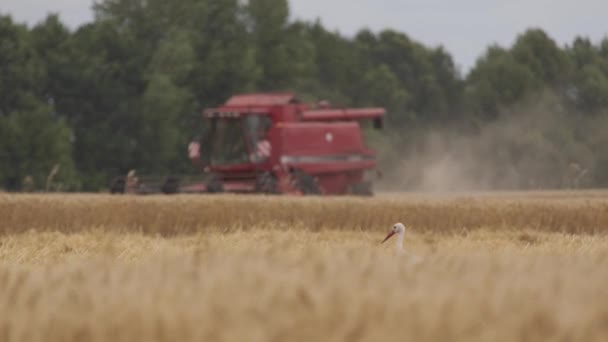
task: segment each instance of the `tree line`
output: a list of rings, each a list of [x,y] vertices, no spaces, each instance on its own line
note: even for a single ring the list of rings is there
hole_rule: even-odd
[[[463,75],[445,48],[427,46],[398,31],[388,29],[375,33],[364,28],[351,38],[326,29],[319,21],[290,21],[288,0],[175,0],[104,0],[94,4],[94,20],[71,31],[55,14],[30,27],[13,20],[10,15],[0,15],[0,187],[7,190],[46,189],[73,191],[97,191],[106,187],[111,177],[137,167],[138,172],[162,174],[194,172],[186,156],[186,147],[194,132],[201,108],[217,105],[236,93],[254,91],[291,90],[307,101],[327,100],[343,106],[384,106],[388,111],[386,130],[367,134],[372,144],[379,149],[388,180],[410,189],[439,177],[459,184],[503,188],[602,186],[608,185],[608,158],[605,147],[608,142],[608,38],[597,44],[582,36],[561,47],[542,30],[532,28],[519,34],[511,47],[489,46],[470,71]]]

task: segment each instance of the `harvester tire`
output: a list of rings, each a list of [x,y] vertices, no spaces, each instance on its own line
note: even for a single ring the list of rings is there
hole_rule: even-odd
[[[264,172],[257,177],[255,189],[255,193],[273,194],[277,194],[277,186],[278,182],[276,177],[270,172]]]
[[[165,194],[174,194],[179,192],[179,178],[175,177],[168,177],[162,186],[161,191]]]
[[[207,189],[208,193],[220,193],[224,192],[223,185],[221,180],[218,175],[213,175],[207,184]]]
[[[110,193],[113,194],[122,194],[125,192],[125,188],[126,182],[125,177],[120,176],[113,179],[110,185]]]
[[[317,195],[321,194],[321,190],[316,180],[313,176],[302,171],[298,169],[294,170],[294,174],[296,181],[296,185],[299,190],[305,195]]]
[[[360,183],[356,183],[351,186],[351,193],[355,195],[362,196],[373,196],[372,183],[370,182],[358,182]]]

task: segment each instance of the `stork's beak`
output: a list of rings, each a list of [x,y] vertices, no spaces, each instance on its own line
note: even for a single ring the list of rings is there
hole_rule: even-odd
[[[395,231],[391,230],[384,239],[381,243],[381,244],[388,240],[391,237],[395,234]]]

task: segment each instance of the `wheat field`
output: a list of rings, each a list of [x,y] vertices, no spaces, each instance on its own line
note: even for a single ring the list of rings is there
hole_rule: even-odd
[[[608,341],[608,193],[600,191],[581,192],[487,193],[469,194],[386,194],[370,198],[300,198],[227,195],[209,196],[9,195],[0,193],[0,341],[448,341]],[[405,255],[395,255],[394,241],[379,243],[397,220],[406,224]],[[411,262],[413,254],[422,261]]]

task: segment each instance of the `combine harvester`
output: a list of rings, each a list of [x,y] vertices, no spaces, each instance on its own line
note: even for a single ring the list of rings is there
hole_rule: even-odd
[[[202,112],[203,128],[200,137],[191,142],[189,148],[189,159],[203,172],[199,180],[176,176],[160,177],[141,176],[131,179],[126,176],[116,177],[111,184],[111,193],[221,193],[312,194],[335,195],[349,194],[360,195],[372,195],[372,180],[380,173],[376,171],[376,153],[365,145],[361,124],[370,121],[375,129],[382,129],[385,112],[384,108],[333,108],[322,102],[314,106],[301,103],[290,93],[259,93],[236,95],[219,107],[206,109]]]

